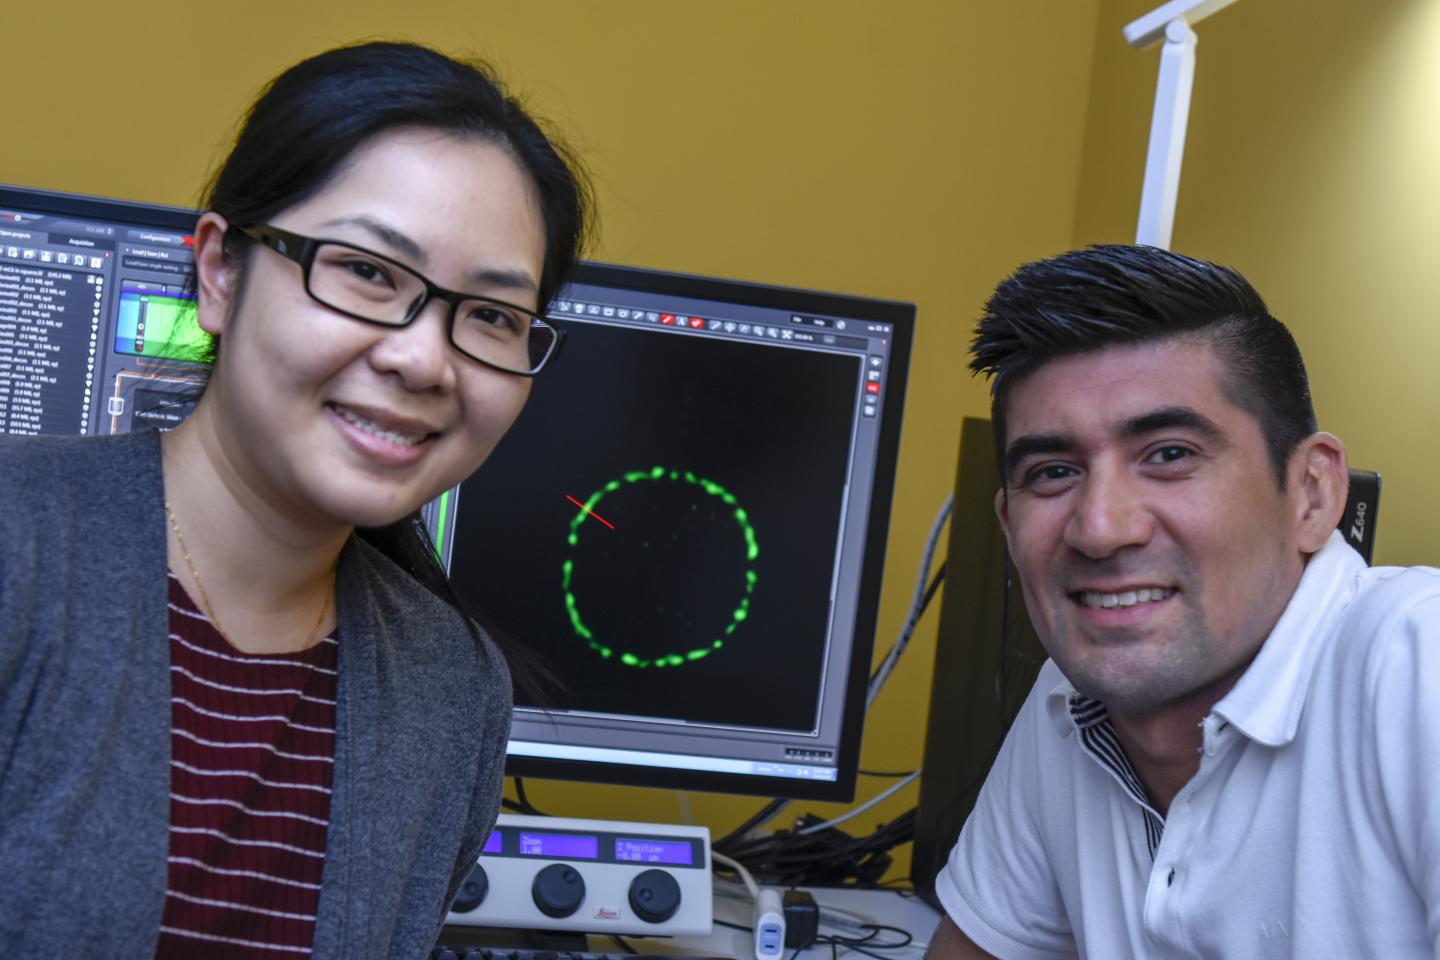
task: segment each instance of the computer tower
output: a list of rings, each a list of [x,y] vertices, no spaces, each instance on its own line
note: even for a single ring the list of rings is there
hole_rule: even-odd
[[[1349,487],[1347,503],[1338,528],[1345,537],[1347,543],[1360,553],[1367,564],[1372,563],[1376,529],[1378,518],[1378,500],[1381,488],[1381,478],[1378,473],[1352,468],[1349,472]]]
[[[991,424],[986,419],[963,419],[938,633],[911,873],[916,892],[936,906],[933,884],[970,811],[1000,742],[1028,692],[1046,656],[1030,624],[1018,583],[1010,573],[1002,532],[994,511],[994,499],[1000,485]]]

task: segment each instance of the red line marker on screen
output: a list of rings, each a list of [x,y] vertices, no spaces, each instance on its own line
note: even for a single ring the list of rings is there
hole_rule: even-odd
[[[567,495],[567,499],[606,526],[611,529],[615,529],[613,524],[596,514],[579,501],[572,496]]]

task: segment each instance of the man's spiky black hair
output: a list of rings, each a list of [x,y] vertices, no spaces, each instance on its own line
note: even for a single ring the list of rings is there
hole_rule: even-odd
[[[1214,347],[1226,372],[1224,389],[1231,402],[1257,415],[1277,479],[1283,489],[1288,458],[1299,443],[1318,428],[1302,356],[1290,332],[1270,314],[1262,298],[1242,275],[1230,268],[1145,245],[1098,245],[1025,265],[1000,284],[988,302],[972,342],[972,371],[991,377],[992,417],[998,452],[1004,456],[1006,401],[1017,383],[1051,360],[1117,345],[1135,344],[1191,336]]]

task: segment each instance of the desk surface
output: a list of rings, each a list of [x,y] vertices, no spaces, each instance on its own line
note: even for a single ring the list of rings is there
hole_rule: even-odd
[[[897,928],[910,934],[912,942],[903,948],[878,950],[881,960],[921,960],[940,915],[921,899],[887,890],[860,890],[849,888],[807,888],[823,911],[828,908],[859,921]],[[721,924],[721,920],[748,928],[753,921],[753,906],[748,897],[736,899],[722,892],[717,893],[714,908],[715,924],[710,935],[667,938],[625,937],[625,942],[638,952],[657,955],[727,957],[737,960],[753,960],[753,933]],[[483,928],[447,927],[440,941],[454,947],[477,945],[511,949],[528,945],[519,932],[488,930]],[[798,953],[788,949],[783,960],[832,960],[829,944],[820,944]],[[589,951],[621,954],[610,937],[593,935],[589,939]],[[856,928],[822,923],[819,931],[821,935],[864,936]],[[871,949],[903,938],[882,932]],[[512,935],[518,938],[516,943],[507,942]]]
[[[806,888],[822,908],[831,907],[873,922],[906,930],[913,938],[913,944],[903,949],[882,951],[883,956],[895,960],[920,960],[941,916],[920,898],[885,890],[862,890],[847,888]],[[659,954],[689,954],[730,957],[740,960],[753,960],[753,938],[750,933],[724,926],[717,922],[712,933],[705,937],[681,937],[666,939],[630,940],[636,949]],[[716,920],[749,926],[752,921],[749,903],[717,895],[714,915]],[[800,952],[798,960],[830,960],[830,947],[821,945]],[[819,932],[855,935],[852,930],[822,924]]]

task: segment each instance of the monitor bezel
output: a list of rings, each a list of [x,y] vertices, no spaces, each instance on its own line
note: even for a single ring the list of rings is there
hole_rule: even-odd
[[[60,192],[41,188],[32,188],[0,183],[0,207],[9,206],[39,208],[48,214],[60,216],[81,216],[103,220],[110,220],[140,226],[171,229],[188,233],[192,232],[200,215],[198,211],[188,208]]]
[[[900,441],[905,389],[914,334],[916,307],[904,302],[667,271],[582,261],[571,279],[587,285],[853,319],[862,322],[889,324],[892,330],[884,399],[879,416],[880,432],[854,624],[854,636],[836,764],[837,780],[830,781],[506,755],[506,775],[629,786],[646,786],[805,800],[849,802],[855,797],[866,697],[873,652]]]

